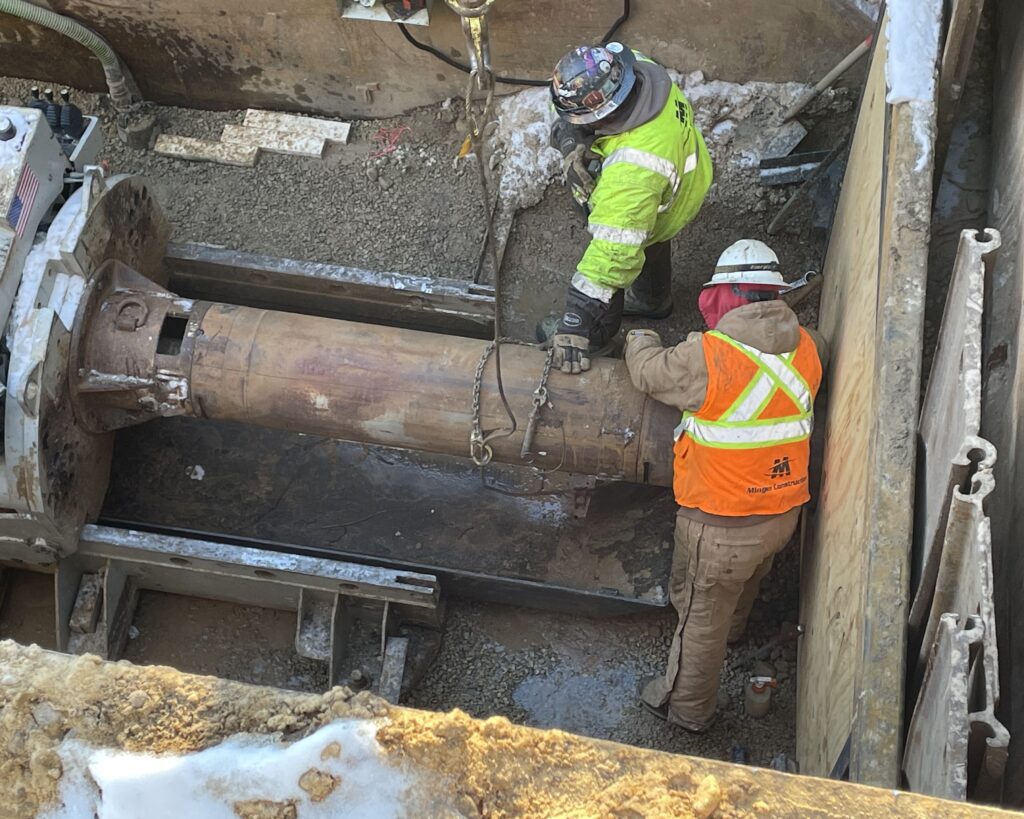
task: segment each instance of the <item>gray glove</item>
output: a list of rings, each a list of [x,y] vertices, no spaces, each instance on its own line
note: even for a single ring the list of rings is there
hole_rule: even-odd
[[[600,168],[600,158],[590,150],[596,135],[590,130],[578,127],[559,119],[552,125],[550,137],[551,145],[560,151],[563,157],[563,174],[566,182],[569,186],[574,202],[585,218],[589,215],[589,200],[596,184],[596,176]]]
[[[554,352],[552,360],[552,366],[560,369],[563,373],[572,374],[578,374],[589,370],[591,364],[589,356],[590,341],[586,336],[564,333],[558,333],[553,336],[552,341]]]
[[[563,159],[563,172],[575,203],[585,216],[589,215],[589,201],[596,185],[595,175],[591,173],[591,167],[594,160],[588,159],[589,153],[587,147],[581,144],[576,147],[570,154]]]

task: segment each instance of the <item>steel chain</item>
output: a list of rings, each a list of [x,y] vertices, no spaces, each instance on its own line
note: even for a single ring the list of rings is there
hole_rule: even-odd
[[[547,384],[553,361],[555,349],[552,345],[547,352],[539,383],[533,394],[532,409],[527,422],[520,454],[521,459],[532,464],[532,447],[537,425],[542,408],[550,403]]]
[[[494,0],[446,0],[448,6],[460,16],[470,53],[471,66],[465,97],[465,115],[469,131],[467,138],[476,160],[485,210],[490,209],[490,190],[492,186],[487,174],[487,164],[483,156],[485,131],[493,113],[495,78],[491,69],[486,14]],[[511,422],[511,427],[484,434],[481,424],[481,404],[482,382],[488,360],[501,344],[517,344],[525,346],[536,346],[500,335],[500,274],[490,226],[484,239],[495,273],[496,316],[494,338],[483,350],[476,366],[472,395],[472,429],[470,435],[470,457],[481,470],[481,480],[486,487],[503,491],[487,483],[483,469],[493,460],[493,450],[490,443],[494,438],[507,437],[515,432],[516,422],[501,390],[500,362],[497,375],[500,392]],[[542,407],[550,404],[547,386],[554,355],[553,347],[547,353],[539,384],[534,391],[533,404],[521,450],[521,457],[529,462],[533,440]],[[563,428],[562,461],[565,455]],[[495,359],[500,361],[500,350]]]
[[[491,341],[484,349],[480,357],[476,368],[472,396],[472,431],[470,437],[470,456],[476,465],[482,467],[487,465],[493,457],[493,452],[481,430],[481,402],[482,380],[487,361],[495,346],[495,342]]]

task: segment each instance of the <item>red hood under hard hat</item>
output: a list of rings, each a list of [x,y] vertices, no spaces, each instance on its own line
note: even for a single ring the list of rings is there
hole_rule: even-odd
[[[766,284],[744,284],[741,289],[736,287],[732,284],[714,284],[703,288],[699,296],[698,303],[700,311],[706,322],[709,329],[714,330],[723,316],[732,310],[757,300],[745,298],[744,292],[761,292],[770,291],[778,294],[782,291],[779,286]]]

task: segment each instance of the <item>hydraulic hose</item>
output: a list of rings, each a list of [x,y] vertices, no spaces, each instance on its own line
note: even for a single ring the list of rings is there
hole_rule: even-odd
[[[70,18],[21,0],[0,0],[0,12],[5,12],[20,18],[55,31],[72,39],[89,49],[101,62],[111,99],[117,111],[128,111],[132,104],[131,89],[135,87],[133,80],[109,44],[95,32]]]
[[[426,52],[450,66],[464,73],[470,73],[470,66],[452,58],[438,49],[416,39],[405,24],[399,22],[398,27],[403,36],[413,47]],[[621,26],[629,19],[631,12],[631,0],[623,0],[623,11],[600,40],[601,44],[605,44],[613,38]],[[550,85],[550,79],[535,79],[510,77],[495,75],[496,82],[504,84],[543,87]]]

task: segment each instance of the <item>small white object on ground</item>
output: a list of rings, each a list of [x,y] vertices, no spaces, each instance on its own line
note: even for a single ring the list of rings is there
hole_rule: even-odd
[[[326,146],[326,138],[317,135],[299,132],[250,127],[245,125],[228,124],[223,127],[222,142],[228,144],[252,145],[269,152],[316,158],[321,158]]]
[[[349,123],[339,121],[254,109],[247,109],[244,119],[245,127],[284,131],[321,137],[331,142],[347,144],[351,127]]]
[[[167,134],[159,134],[153,149],[155,153],[174,158],[196,161],[206,161],[243,167],[254,167],[260,149],[256,146],[237,143],[226,143]]]

